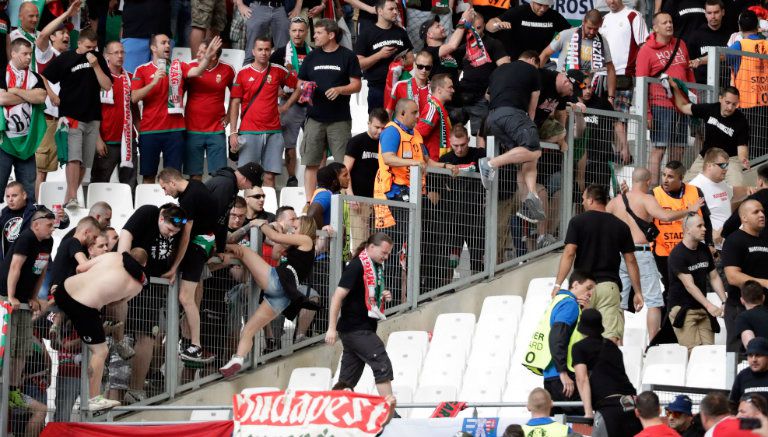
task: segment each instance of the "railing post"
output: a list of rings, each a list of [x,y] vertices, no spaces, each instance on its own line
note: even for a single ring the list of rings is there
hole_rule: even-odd
[[[410,192],[409,201],[413,207],[409,212],[408,217],[407,258],[407,295],[411,308],[415,309],[418,304],[418,299],[420,288],[420,257],[421,237],[421,219],[422,197],[422,171],[420,166],[410,166]]]
[[[721,67],[720,52],[721,48],[717,47],[706,47],[705,52],[707,56],[707,84],[714,88],[714,95],[713,97],[718,95],[721,81]]]
[[[178,367],[179,357],[178,353],[179,333],[179,306],[178,293],[179,279],[172,284],[167,285],[166,343],[165,346],[165,389],[171,399],[174,399],[177,391],[179,380],[178,373]]]
[[[485,239],[485,255],[484,259],[485,265],[485,272],[489,280],[493,279],[495,275],[495,267],[498,261],[497,257],[498,233],[497,225],[499,212],[498,207],[499,176],[497,172],[496,177],[491,185],[486,191]],[[499,153],[493,136],[488,136],[486,142],[486,155],[489,160],[494,157]]]
[[[5,430],[8,430],[9,414],[9,399],[11,354],[10,347],[12,335],[11,328],[11,311],[5,309],[3,324],[6,328],[3,358],[2,373],[2,392],[0,395],[0,435],[5,435]]]
[[[82,348],[80,391],[80,422],[88,422],[91,418],[91,413],[89,410],[90,391],[89,378],[89,367],[90,355],[88,347],[84,342],[81,342]]]
[[[340,195],[337,194],[332,196],[331,203],[331,226],[335,231],[336,235],[330,239],[329,268],[329,303],[332,298],[336,287],[341,277],[344,255],[344,242],[345,238],[340,234],[345,231],[343,219],[345,202]]]
[[[641,117],[641,124],[638,128],[636,166],[648,168],[649,152],[646,141],[648,132],[647,128],[648,122],[648,78],[644,77],[637,77],[636,79],[632,110]]]
[[[259,305],[259,299],[260,289],[249,273],[249,280],[248,319],[255,313]],[[250,231],[250,249],[261,255],[264,236],[258,228],[252,227]],[[253,341],[254,346],[251,353],[252,356],[251,365],[254,369],[257,365],[259,356],[261,355],[261,348],[258,342],[258,337],[260,334],[261,330],[255,334]],[[282,346],[281,339],[277,338],[276,341]],[[246,269],[244,265],[242,269]]]
[[[563,157],[564,161],[562,168],[562,179],[560,211],[559,239],[564,240],[566,231],[573,212],[573,182],[575,130],[577,125],[576,114],[572,109],[568,109],[568,116],[567,143],[568,147]]]

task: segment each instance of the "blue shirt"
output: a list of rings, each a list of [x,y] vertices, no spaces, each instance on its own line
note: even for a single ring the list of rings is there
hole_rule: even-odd
[[[574,295],[569,290],[560,290],[557,295],[565,294],[566,295],[572,297],[572,299],[565,299],[559,302],[552,310],[550,317],[550,327],[556,323],[564,323],[575,328],[579,315],[579,305]],[[545,369],[543,375],[545,379],[558,378],[559,374],[556,369],[552,360]]]
[[[316,203],[323,207],[323,212],[322,216],[323,220],[323,226],[330,224],[331,204],[331,200],[332,194],[329,190],[325,190],[318,193],[313,199],[312,203]]]
[[[379,140],[382,154],[387,153],[393,153],[397,155],[400,145],[400,134],[396,127],[392,126],[388,126],[381,132]],[[386,193],[387,199],[392,199],[399,195],[403,187],[405,186],[393,183],[391,189]],[[412,135],[414,134],[414,129],[409,128],[402,124],[399,120],[395,119],[394,122],[404,131]],[[425,146],[422,145],[422,152],[424,156],[428,156],[428,152]]]
[[[529,420],[526,424],[528,426],[538,426],[547,425],[555,422],[552,418],[548,417],[545,417],[541,418],[533,418]],[[573,431],[572,430],[570,426],[568,427],[569,433]]]
[[[729,65],[732,65],[734,69],[734,76],[737,74],[740,67],[741,55],[727,55],[727,58]],[[753,34],[748,36],[747,35],[747,39],[754,40],[762,40],[766,38],[760,34]],[[736,50],[742,51],[742,47],[740,41],[737,41],[728,48]]]

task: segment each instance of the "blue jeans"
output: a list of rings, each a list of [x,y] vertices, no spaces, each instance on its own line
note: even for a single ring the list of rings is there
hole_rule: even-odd
[[[369,114],[374,108],[382,108],[384,105],[384,84],[380,87],[376,86],[369,86],[368,95],[367,97],[368,109]]]
[[[189,47],[189,35],[191,28],[191,0],[172,0],[171,5],[171,31],[173,34],[172,38],[176,41],[176,45],[180,47]],[[191,56],[195,57],[194,52]]]
[[[36,163],[34,154],[25,160],[23,160],[11,155],[0,149],[0,183],[2,187],[6,186],[10,177],[12,168],[13,168],[16,181],[20,182],[23,186],[28,198],[30,202],[35,202]]]

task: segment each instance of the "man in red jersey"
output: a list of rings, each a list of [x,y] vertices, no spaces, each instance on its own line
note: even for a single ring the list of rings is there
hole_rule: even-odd
[[[109,182],[113,171],[118,164],[118,178],[120,182],[135,186],[136,182],[136,166],[137,162],[134,131],[135,121],[131,100],[131,83],[132,75],[123,68],[125,53],[123,45],[118,41],[112,41],[106,45],[104,53],[112,80],[112,86],[110,90],[101,92],[102,122],[100,126],[100,134],[97,143],[91,177],[91,182]]]
[[[425,51],[421,51],[416,56],[412,73],[413,77],[405,80],[398,81],[393,88],[391,96],[388,102],[387,112],[391,117],[397,101],[404,98],[415,100],[420,111],[426,106],[429,93],[429,79],[430,73],[433,67],[433,60],[431,54]]]
[[[227,120],[225,110],[225,93],[227,88],[231,89],[236,73],[232,66],[219,60],[223,49],[219,48],[210,60],[208,68],[203,71],[201,76],[189,79],[187,83],[187,98],[185,116],[187,135],[186,147],[184,154],[184,173],[195,179],[202,180],[205,155],[208,159],[208,173],[213,174],[219,169],[227,166],[226,141],[224,130]],[[205,58],[207,48],[212,40],[205,40],[200,44],[197,54],[197,60],[192,62],[191,66],[197,65]]]
[[[144,183],[154,183],[158,169],[160,156],[162,153],[165,167],[171,167],[181,171],[184,151],[184,134],[185,128],[183,98],[186,79],[200,76],[207,68],[216,51],[221,47],[221,38],[215,37],[207,47],[205,56],[195,67],[177,60],[170,61],[171,47],[169,36],[162,34],[156,34],[151,38],[150,47],[152,61],[137,67],[132,82],[132,103],[143,102],[143,108],[139,139],[140,161],[140,171]]]
[[[283,106],[278,107],[277,98],[281,87],[285,86],[296,89],[297,85],[297,76],[281,65],[269,63],[269,59],[272,49],[272,42],[268,37],[258,37],[253,48],[254,61],[238,73],[232,89],[229,111],[231,130],[229,141],[230,150],[239,152],[238,167],[250,162],[256,162],[265,169],[263,186],[274,187],[275,175],[280,174],[282,170],[283,139],[280,122],[280,114],[284,112],[298,99],[299,93],[295,91]],[[241,121],[238,131],[238,115]]]

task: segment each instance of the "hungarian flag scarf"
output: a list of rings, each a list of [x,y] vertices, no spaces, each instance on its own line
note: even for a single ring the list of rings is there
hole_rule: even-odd
[[[297,49],[295,44],[290,40],[286,46],[286,52],[284,60],[284,63],[286,67],[290,66],[292,70],[298,73],[302,62],[304,58],[299,58]],[[311,52],[311,48],[307,45],[304,46],[306,56]]]
[[[383,266],[372,261],[369,256],[365,248],[359,255],[363,268],[363,276],[366,295],[365,302],[368,313],[368,317],[379,320],[387,319],[383,313],[384,309],[384,301],[383,297],[384,287],[384,279]]]
[[[3,134],[0,138],[0,149],[12,156],[25,160],[33,156],[47,129],[44,113],[45,104],[34,105],[26,103],[4,107],[0,119],[0,130]],[[6,81],[8,88],[18,88],[27,90],[36,83],[30,83],[30,74],[29,69],[19,70],[13,67],[10,61],[6,68]],[[13,123],[14,131],[9,131],[9,123]],[[31,114],[27,113],[26,107],[31,107]],[[32,81],[37,81],[36,76],[32,76]]]
[[[566,71],[573,69],[576,70],[581,70],[581,48],[583,36],[583,30],[580,26],[573,34],[569,42],[568,50],[566,60]],[[592,46],[591,67],[589,72],[593,72],[602,71],[604,64],[604,60],[602,38],[599,33],[592,39]]]
[[[122,88],[122,102],[118,103],[123,107],[122,131],[120,145],[120,156],[121,158],[120,167],[124,167],[133,168],[132,144],[133,134],[133,129],[131,107],[131,80],[128,72],[123,70],[119,76],[112,75],[114,83],[121,82]],[[101,91],[100,96],[102,104],[115,105],[114,90],[114,86],[107,91]]]
[[[451,121],[445,108],[441,102],[432,96],[428,96],[428,104],[430,107],[427,114],[426,120],[431,121],[434,111],[438,111],[440,127],[439,125],[440,133],[439,154],[438,158],[451,151],[450,140],[449,136],[452,129]]]
[[[474,26],[467,22],[465,35],[466,45],[466,57],[470,62],[473,67],[478,67],[487,63],[492,62],[483,41],[481,37]]]
[[[167,108],[168,106],[168,114],[173,114],[182,115],[184,114],[182,85],[183,79],[183,74],[181,66],[181,61],[178,59],[174,59],[169,66],[167,62],[165,63],[169,86]]]

